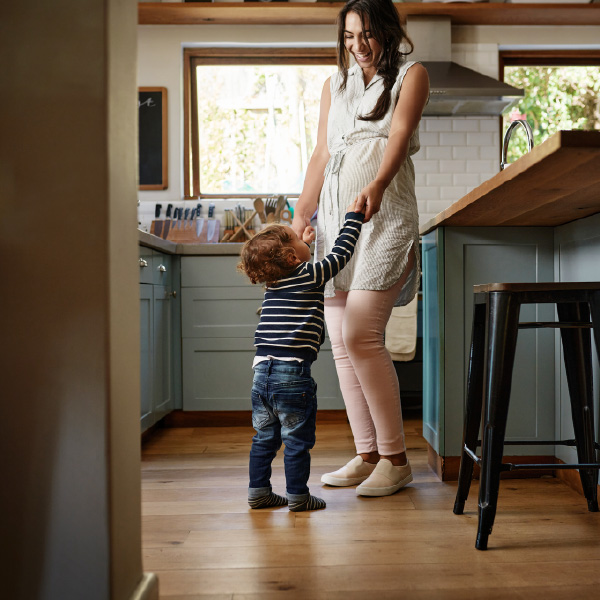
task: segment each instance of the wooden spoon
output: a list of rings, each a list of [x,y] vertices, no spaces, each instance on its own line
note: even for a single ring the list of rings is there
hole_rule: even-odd
[[[256,198],[253,203],[254,207],[255,210],[258,215],[260,220],[263,224],[267,222],[267,218],[264,211],[265,209],[263,200],[259,198]]]

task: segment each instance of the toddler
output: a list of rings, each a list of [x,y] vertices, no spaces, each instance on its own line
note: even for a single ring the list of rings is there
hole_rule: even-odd
[[[289,505],[289,510],[296,512],[326,508],[323,500],[310,495],[307,484],[310,473],[310,449],[314,446],[317,404],[316,385],[311,376],[311,364],[316,358],[325,336],[323,307],[325,283],[337,274],[351,258],[361,230],[364,214],[354,212],[354,202],[348,209],[345,220],[331,253],[320,262],[311,263],[310,243],[315,239],[314,228],[307,226],[301,240],[291,227],[270,225],[244,244],[239,269],[247,274],[253,284],[265,283],[265,291],[260,320],[255,335],[256,355],[253,362],[254,376],[252,390],[252,422],[256,431],[250,453],[248,502],[252,509]],[[287,498],[273,493],[270,482],[272,462],[283,441],[285,445],[284,458]]]

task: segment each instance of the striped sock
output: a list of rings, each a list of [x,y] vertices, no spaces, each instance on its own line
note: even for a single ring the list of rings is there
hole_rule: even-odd
[[[248,503],[251,509],[257,509],[284,506],[288,504],[287,498],[283,497],[272,492],[271,493],[255,498],[248,498]]]
[[[314,510],[324,509],[326,506],[326,502],[320,498],[310,495],[307,499],[300,501],[293,502],[289,503],[289,510],[295,512],[300,512]]]

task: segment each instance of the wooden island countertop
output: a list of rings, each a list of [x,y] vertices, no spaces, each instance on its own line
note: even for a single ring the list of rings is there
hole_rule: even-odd
[[[560,131],[473,190],[422,226],[419,231],[423,235],[441,226],[495,226],[555,226],[600,213],[600,131]]]

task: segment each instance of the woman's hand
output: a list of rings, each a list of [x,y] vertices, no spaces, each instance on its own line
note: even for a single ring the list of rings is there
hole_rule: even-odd
[[[296,210],[293,218],[291,226],[294,231],[297,235],[299,239],[303,239],[303,235],[305,231],[310,225],[311,222],[309,217],[306,217]]]
[[[375,180],[366,186],[359,194],[355,202],[355,212],[362,212],[365,214],[364,223],[368,222],[374,214],[376,214],[380,209],[385,189],[385,184]]]

